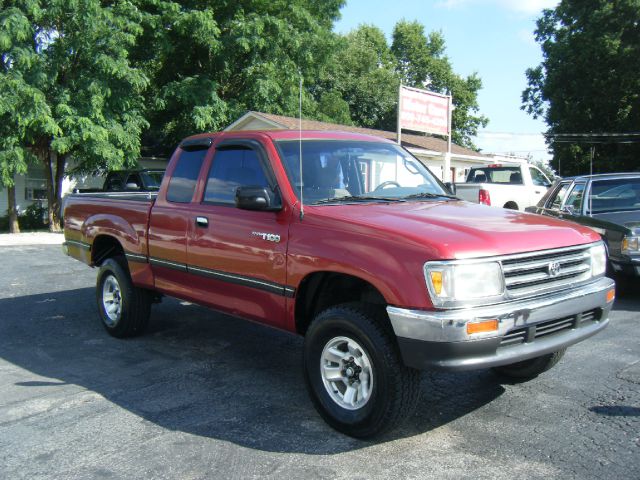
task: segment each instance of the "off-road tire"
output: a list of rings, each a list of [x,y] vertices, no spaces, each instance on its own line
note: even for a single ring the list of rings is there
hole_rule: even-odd
[[[350,303],[332,307],[318,314],[311,324],[305,336],[303,365],[306,385],[315,407],[324,420],[335,429],[350,436],[361,438],[366,438],[382,434],[411,416],[416,406],[419,395],[420,376],[418,371],[404,366],[384,309],[355,303]],[[321,359],[326,346],[333,340],[346,337],[353,340],[362,347],[372,366],[372,381],[371,392],[363,407],[350,410],[341,406],[332,397],[323,380]]]
[[[495,372],[502,376],[522,381],[532,379],[554,367],[558,363],[565,353],[566,349],[561,350],[548,354],[519,362],[492,368]]]
[[[142,334],[148,326],[153,297],[150,291],[134,286],[128,269],[126,259],[121,256],[107,258],[101,265],[97,276],[96,293],[97,306],[102,324],[109,334],[118,338],[126,338]],[[111,318],[106,310],[104,298],[105,288],[105,283],[110,282],[113,286],[113,278],[117,283],[121,305],[119,313]]]

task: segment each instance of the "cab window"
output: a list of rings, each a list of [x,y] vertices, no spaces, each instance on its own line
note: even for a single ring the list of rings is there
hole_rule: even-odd
[[[584,194],[585,184],[576,184],[568,195],[564,204],[564,207],[570,207],[571,210],[577,214],[582,211],[582,207]]]
[[[134,173],[129,175],[125,183],[125,188],[127,189],[131,189],[138,190],[142,188],[143,184],[139,174],[138,173]]]
[[[229,147],[216,151],[208,177],[204,198],[204,202],[209,203],[235,204],[235,194],[238,187],[242,186],[269,187],[269,183],[256,151],[246,147]]]
[[[567,183],[562,183],[550,197],[547,203],[547,208],[557,210],[559,210],[562,203],[571,184],[570,182],[565,182]]]
[[[533,184],[537,186],[547,186],[551,183],[549,180],[541,171],[534,167],[529,168]]]

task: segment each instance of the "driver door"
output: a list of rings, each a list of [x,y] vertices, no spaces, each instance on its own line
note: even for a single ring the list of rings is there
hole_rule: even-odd
[[[277,184],[266,153],[257,141],[232,140],[217,145],[199,201],[191,205],[188,227],[187,260],[189,271],[193,279],[191,295],[197,301],[232,314],[265,322],[274,326],[284,326],[286,298],[292,296],[293,289],[287,286],[286,261],[288,231],[290,211],[286,209],[275,211],[254,211],[238,209],[235,204],[235,190],[241,186],[266,187],[277,193]]]

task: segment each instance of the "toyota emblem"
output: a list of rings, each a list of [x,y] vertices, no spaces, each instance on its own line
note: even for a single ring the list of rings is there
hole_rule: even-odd
[[[548,266],[548,273],[550,277],[556,277],[560,272],[561,266],[559,262],[550,262]]]

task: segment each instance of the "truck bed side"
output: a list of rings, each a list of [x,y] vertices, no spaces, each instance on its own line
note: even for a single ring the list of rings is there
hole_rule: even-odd
[[[133,281],[140,286],[153,287],[153,278],[147,261],[148,255],[148,244],[147,237],[150,212],[155,200],[155,195],[141,194],[95,193],[97,194],[86,194],[70,195],[65,203],[64,218],[65,244],[69,255],[91,266],[98,264],[103,257],[111,254],[114,249],[121,249],[128,262]]]

